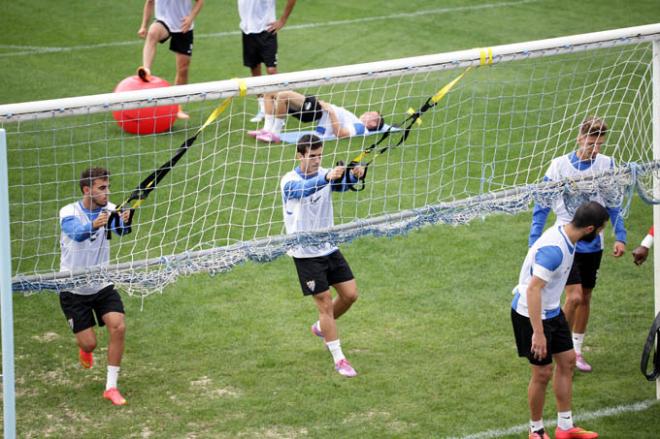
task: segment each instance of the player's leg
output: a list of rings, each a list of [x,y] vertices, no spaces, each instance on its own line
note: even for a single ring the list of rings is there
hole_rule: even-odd
[[[528,401],[530,413],[530,418],[533,422],[542,420],[543,416],[543,410],[547,386],[552,377],[553,371],[553,364],[547,364],[539,365],[537,364],[531,364],[531,375],[528,387]]]
[[[337,372],[346,377],[353,377],[358,375],[346,358],[341,347],[341,343],[339,338],[334,315],[334,303],[330,291],[327,290],[313,296],[316,305],[319,312],[319,322],[322,329],[325,343],[332,356]]]
[[[115,405],[122,405],[126,404],[126,400],[119,392],[117,384],[122,359],[124,351],[126,326],[125,326],[124,307],[118,292],[112,286],[99,293],[99,297],[95,305],[95,311],[100,324],[106,326],[108,331],[109,336],[107,360],[107,377],[105,390],[103,396]]]
[[[328,256],[329,265],[328,280],[337,292],[337,297],[335,298],[333,308],[335,320],[342,316],[355,302],[358,297],[358,289],[351,268],[339,249],[329,255]]]
[[[79,349],[79,361],[83,368],[91,368],[93,365],[93,352],[96,347],[97,342],[94,330],[95,322],[93,314],[93,308],[91,305],[92,297],[85,295],[80,295],[69,292],[60,292],[59,297],[60,305],[69,326],[73,332]]]
[[[576,365],[578,369],[583,372],[588,372],[592,371],[592,367],[584,358],[582,348],[588,323],[590,312],[590,304],[592,296],[592,292],[596,284],[597,276],[602,257],[602,251],[599,252],[580,254],[581,261],[580,266],[581,288],[582,294],[580,302],[576,309],[571,328],[573,335],[573,342],[576,354]]]
[[[194,34],[192,30],[185,33],[174,33],[171,35],[170,50],[175,53],[176,68],[175,85],[183,85],[188,84],[189,78],[189,69],[191,61],[193,45],[193,40]],[[177,113],[177,118],[185,120],[189,119],[189,115],[186,113],[179,107],[179,111]]]
[[[558,415],[557,420],[557,427],[555,431],[555,439],[572,439],[576,438],[589,439],[594,439],[598,437],[597,433],[585,430],[573,424],[572,409],[572,389],[573,373],[575,366],[576,358],[575,351],[571,349],[554,355],[554,360],[556,363],[556,367],[553,380],[553,388],[555,395]],[[567,331],[567,336],[571,334]]]
[[[142,64],[138,69],[138,75],[143,81],[148,82],[150,79],[152,65],[156,55],[157,45],[169,38],[170,33],[165,24],[159,21],[155,21],[149,26],[143,47]]]

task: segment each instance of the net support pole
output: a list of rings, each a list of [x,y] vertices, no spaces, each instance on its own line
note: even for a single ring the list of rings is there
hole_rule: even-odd
[[[653,40],[652,74],[652,128],[653,156],[654,160],[660,160],[660,40]],[[654,311],[654,318],[660,311],[660,257],[657,252],[660,250],[660,205],[656,204],[653,209],[654,238]],[[660,199],[660,180],[657,172],[654,172],[653,186],[654,196],[655,200]],[[656,382],[656,399],[660,399],[660,378]]]
[[[0,294],[2,341],[3,416],[4,438],[14,439],[16,435],[15,406],[14,351],[13,334],[13,313],[11,279],[11,254],[10,245],[8,183],[8,161],[7,154],[6,133],[4,129],[0,129],[0,212],[3,212],[0,216]]]

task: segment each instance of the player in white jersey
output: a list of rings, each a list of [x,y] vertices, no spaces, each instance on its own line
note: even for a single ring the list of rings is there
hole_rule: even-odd
[[[69,325],[75,335],[79,350],[79,359],[82,367],[89,368],[93,365],[93,352],[97,344],[94,326],[98,322],[99,326],[107,326],[109,335],[106,388],[102,396],[116,405],[125,405],[126,401],[117,388],[117,381],[124,348],[125,328],[123,303],[112,283],[91,283],[59,293],[60,304]],[[107,238],[107,230],[110,213],[116,206],[108,201],[110,172],[102,168],[90,168],[82,172],[80,186],[83,196],[81,200],[63,207],[60,211],[61,239],[61,271],[72,271],[100,265],[107,265],[109,261],[109,244]],[[120,212],[119,226],[114,226],[111,232],[121,236],[129,232],[130,210]]]
[[[338,248],[329,243],[300,246],[289,251],[295,263],[303,295],[313,297],[319,312],[319,320],[310,327],[314,334],[324,339],[326,345],[332,355],[336,370],[343,376],[352,377],[358,375],[343,354],[335,321],[346,312],[358,298],[357,285],[351,270]],[[324,145],[316,135],[303,135],[297,143],[297,157],[300,165],[282,177],[281,184],[285,225],[287,234],[327,229],[333,226],[332,192],[349,190],[364,174],[364,168],[359,166],[352,168],[346,177],[346,166],[338,166],[328,170],[320,166]],[[336,289],[337,297],[333,300],[329,287]]]
[[[362,114],[358,117],[344,108],[319,100],[314,96],[306,96],[293,91],[283,91],[276,94],[274,102],[266,101],[266,115],[264,127],[256,131],[249,131],[248,134],[262,141],[274,143],[280,143],[279,135],[285,123],[285,118],[290,115],[305,123],[317,122],[316,132],[321,136],[333,135],[338,138],[349,137],[371,131],[377,131],[383,127],[384,120],[378,111],[369,111]]]
[[[582,354],[582,346],[588,322],[592,292],[595,286],[603,252],[603,235],[590,243],[582,242],[578,243],[573,267],[566,284],[566,301],[563,308],[573,334],[573,340],[577,358],[577,369],[583,372],[590,372],[593,368],[587,363]],[[609,170],[614,167],[614,159],[599,153],[607,133],[607,125],[598,117],[589,117],[582,122],[577,140],[578,149],[573,153],[556,158],[552,161],[544,180],[557,181],[568,179],[582,178]],[[607,208],[615,232],[616,240],[613,247],[613,255],[618,258],[625,253],[626,231],[619,205],[609,206],[600,193],[595,192],[577,197],[566,196],[553,202],[552,209],[556,215],[556,224],[565,224],[571,221],[576,206],[586,201],[597,201]],[[530,247],[541,234],[551,209],[537,205],[533,209],[533,217],[529,240]]]
[[[528,400],[530,412],[530,439],[545,439],[549,437],[544,430],[542,416],[547,386],[551,378],[557,403],[558,423],[555,433],[555,439],[571,439],[575,438],[590,439],[597,438],[598,434],[573,425],[571,409],[573,371],[576,357],[568,324],[560,305],[561,294],[571,269],[578,241],[593,242],[603,230],[609,216],[607,210],[597,202],[591,201],[579,206],[571,221],[564,225],[557,224],[545,231],[529,249],[521,270],[512,303],[511,317],[518,355],[528,359],[531,369],[531,376],[528,388]],[[553,361],[557,364],[553,373]]]
[[[283,28],[295,5],[296,0],[288,0],[280,18],[276,20],[276,0],[238,0],[238,10],[240,18],[240,28],[242,33],[243,65],[249,68],[252,76],[262,76],[262,63],[266,65],[266,70],[269,75],[277,73],[277,57],[278,45],[277,32]],[[265,116],[265,102],[274,98],[274,94],[266,94],[258,97],[259,109],[256,115],[252,118],[251,122],[261,122]]]
[[[157,44],[166,42],[170,38],[170,50],[175,53],[176,61],[176,68],[175,85],[188,84],[188,75],[193,46],[193,36],[194,20],[203,6],[204,0],[195,0],[194,7],[191,0],[146,0],[143,10],[143,17],[138,33],[139,37],[146,40],[143,49],[142,64],[137,71],[138,76],[145,82],[149,82],[151,75],[151,68],[155,57]],[[180,109],[176,116],[180,119],[189,119],[188,115]],[[154,14],[155,8],[155,21],[149,25],[149,21]]]

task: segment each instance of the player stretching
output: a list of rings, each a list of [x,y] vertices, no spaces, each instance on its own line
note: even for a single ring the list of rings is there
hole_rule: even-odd
[[[609,216],[606,209],[598,203],[591,201],[579,207],[570,223],[563,225],[553,225],[529,249],[520,272],[518,284],[515,288],[511,314],[512,323],[519,357],[527,357],[531,368],[531,376],[528,388],[528,400],[530,412],[530,439],[550,439],[545,432],[542,417],[547,385],[552,378],[558,413],[558,423],[555,433],[555,439],[591,439],[599,437],[597,433],[587,431],[573,424],[571,408],[572,394],[572,380],[576,357],[568,324],[560,305],[561,295],[572,267],[578,241],[593,242],[604,228]],[[553,359],[557,364],[553,374]]]
[[[74,333],[79,347],[79,361],[84,368],[91,368],[93,364],[93,351],[97,344],[96,336],[93,328],[98,321],[99,326],[107,326],[109,334],[106,389],[102,396],[116,405],[125,405],[126,401],[117,388],[117,383],[124,347],[125,327],[123,303],[112,283],[92,283],[59,293],[61,307],[70,327]],[[71,271],[99,265],[107,265],[109,261],[109,243],[106,236],[106,228],[109,218],[109,210],[114,210],[116,206],[108,201],[110,172],[102,168],[90,168],[83,172],[80,179],[80,187],[83,194],[82,200],[70,204],[60,209],[61,239],[61,260],[60,271]],[[130,213],[127,209],[120,216],[120,225],[111,231],[119,235],[125,234],[124,224],[128,222]]]
[[[287,252],[293,257],[304,296],[312,296],[319,312],[319,320],[310,328],[314,334],[323,338],[327,347],[332,354],[336,370],[345,377],[355,377],[357,373],[346,359],[342,351],[335,321],[346,312],[357,299],[358,295],[357,285],[350,267],[337,247],[327,243],[314,246],[301,246]],[[301,137],[297,144],[297,157],[300,165],[281,179],[285,225],[287,234],[324,229],[334,226],[333,208],[331,195],[333,191],[347,191],[364,173],[364,168],[358,166],[351,170],[346,183],[345,178],[346,166],[340,166],[327,170],[320,166],[323,150],[323,144],[317,136],[308,134]],[[329,288],[331,284],[338,294],[334,301]]]

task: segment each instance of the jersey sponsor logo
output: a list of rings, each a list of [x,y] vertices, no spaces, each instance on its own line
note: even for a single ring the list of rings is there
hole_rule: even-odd
[[[307,286],[309,290],[313,292],[315,289],[315,282],[314,280],[310,280],[306,282],[306,286]]]

